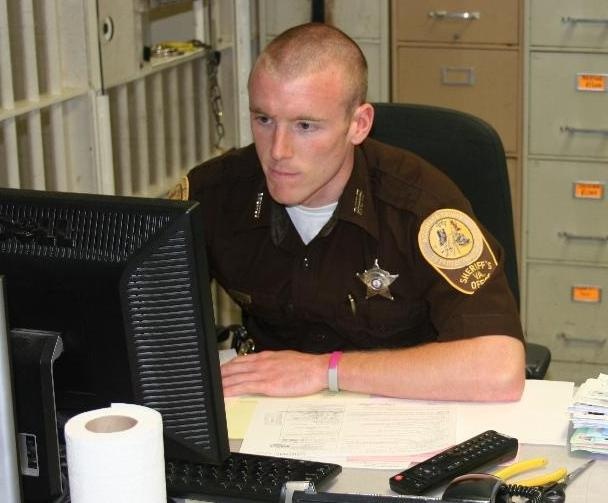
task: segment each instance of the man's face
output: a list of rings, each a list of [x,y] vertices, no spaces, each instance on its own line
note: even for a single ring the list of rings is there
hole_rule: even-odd
[[[353,144],[362,141],[356,134],[357,124],[352,115],[346,113],[346,98],[343,78],[338,69],[331,66],[319,72],[290,79],[283,79],[261,67],[256,68],[251,78],[249,92],[251,126],[257,153],[262,165],[270,194],[277,202],[287,205],[302,205],[310,207],[318,207],[337,201],[352,171],[354,154]]]

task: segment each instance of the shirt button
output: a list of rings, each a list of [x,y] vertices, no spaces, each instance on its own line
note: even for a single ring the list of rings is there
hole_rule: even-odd
[[[304,269],[308,269],[310,264],[309,263],[309,259],[306,257],[305,257],[302,262],[302,265]]]

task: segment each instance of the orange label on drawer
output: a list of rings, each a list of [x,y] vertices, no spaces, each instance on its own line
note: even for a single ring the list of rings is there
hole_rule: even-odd
[[[607,76],[604,74],[577,74],[577,90],[582,91],[606,91]]]
[[[597,182],[574,182],[574,197],[582,199],[603,199],[604,195],[604,184]]]
[[[601,302],[601,288],[594,286],[573,286],[571,293],[573,301],[578,302],[598,303]]]

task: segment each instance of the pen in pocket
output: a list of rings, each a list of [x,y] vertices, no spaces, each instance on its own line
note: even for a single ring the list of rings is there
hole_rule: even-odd
[[[351,311],[354,317],[356,314],[357,308],[355,300],[353,296],[349,293],[347,296],[348,301],[350,306]]]

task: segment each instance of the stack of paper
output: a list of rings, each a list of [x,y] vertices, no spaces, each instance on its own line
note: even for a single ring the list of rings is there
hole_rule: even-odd
[[[600,373],[597,378],[589,379],[579,387],[574,396],[573,403],[569,408],[573,432],[570,440],[571,450],[582,450],[599,453],[608,454],[608,375]]]

